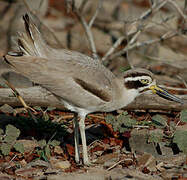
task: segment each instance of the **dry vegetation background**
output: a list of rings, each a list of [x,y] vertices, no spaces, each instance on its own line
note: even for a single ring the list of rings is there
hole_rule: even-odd
[[[17,107],[20,103],[17,98],[12,95],[12,91],[6,87],[1,79],[0,98],[0,149],[0,179],[72,179],[76,178],[85,179],[172,179],[187,179],[187,161],[186,157],[187,151],[187,104],[182,105],[164,100],[150,94],[143,95],[125,109],[129,111],[120,111],[106,114],[100,113],[90,115],[86,120],[90,159],[96,163],[93,167],[83,167],[75,164],[74,159],[72,120],[74,114],[50,107],[63,108],[61,104],[48,92],[33,84],[27,79],[8,70],[6,78],[18,91],[30,106],[35,106],[35,121],[28,113]],[[68,48],[100,59],[116,75],[131,67],[143,67],[152,71],[162,86],[172,93],[179,95],[186,102],[187,94],[187,1],[183,0],[77,0],[43,0],[22,1],[0,0],[0,58],[10,50],[17,50],[15,36],[17,32],[24,30],[22,15],[29,11],[36,15],[35,22],[49,44],[56,48]],[[9,68],[0,60],[0,69],[2,73]]]

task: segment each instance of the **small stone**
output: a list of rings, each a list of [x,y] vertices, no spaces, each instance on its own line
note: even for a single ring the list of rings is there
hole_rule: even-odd
[[[57,168],[63,169],[67,169],[70,168],[71,165],[69,161],[60,161],[56,163],[53,165]]]
[[[119,154],[117,153],[110,153],[112,154],[108,154],[98,157],[97,161],[95,163],[99,164],[103,164],[106,166],[104,167],[109,167],[111,165],[115,164],[119,159]]]
[[[53,168],[61,169],[65,170],[63,169],[67,169],[70,168],[71,165],[69,161],[65,160],[66,161],[63,161],[59,159],[57,159],[53,157],[51,157],[50,160],[50,162]]]
[[[148,153],[144,153],[142,156],[138,157],[137,162],[138,160],[138,166],[142,168],[146,167],[147,169],[151,171],[155,171],[157,170],[156,167],[156,161],[155,157]]]
[[[148,137],[150,136],[149,131],[150,130],[144,129],[140,130],[134,129],[131,132],[131,136],[129,140],[129,143],[131,148],[133,152],[139,152],[143,153],[145,152],[151,154],[155,156],[157,156],[158,152],[157,154],[154,144],[152,143],[149,144],[147,141]]]

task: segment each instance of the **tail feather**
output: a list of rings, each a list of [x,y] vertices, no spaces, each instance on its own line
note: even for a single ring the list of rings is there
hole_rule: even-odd
[[[47,48],[48,46],[45,41],[42,37],[42,36],[35,24],[34,24],[32,20],[28,15],[29,14],[25,14],[23,17],[24,22],[25,26],[25,29],[26,33],[21,33],[19,34],[18,45],[22,52],[27,55],[35,56],[46,57],[47,52],[45,52],[49,49]]]
[[[20,49],[22,53],[23,51],[23,54],[27,55],[31,55],[32,56],[37,55],[37,53],[33,42],[25,33],[21,33],[19,34],[18,45]]]

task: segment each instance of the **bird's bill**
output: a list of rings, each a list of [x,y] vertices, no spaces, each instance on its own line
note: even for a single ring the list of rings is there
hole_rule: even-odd
[[[152,85],[151,87],[150,85],[150,88],[154,94],[156,94],[163,98],[173,101],[183,104],[183,101],[179,98],[171,94],[165,90],[161,88],[156,85]]]

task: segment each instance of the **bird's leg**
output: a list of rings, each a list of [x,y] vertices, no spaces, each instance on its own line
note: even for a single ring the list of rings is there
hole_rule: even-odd
[[[79,147],[79,129],[78,116],[76,112],[74,119],[73,120],[74,132],[74,136],[75,150],[75,159],[76,163],[79,163],[80,162]]]
[[[80,116],[79,126],[80,130],[81,138],[82,142],[83,154],[83,161],[84,165],[90,165],[90,163],[88,157],[87,146],[86,142],[85,129],[85,121],[84,123],[85,119],[85,116]]]

